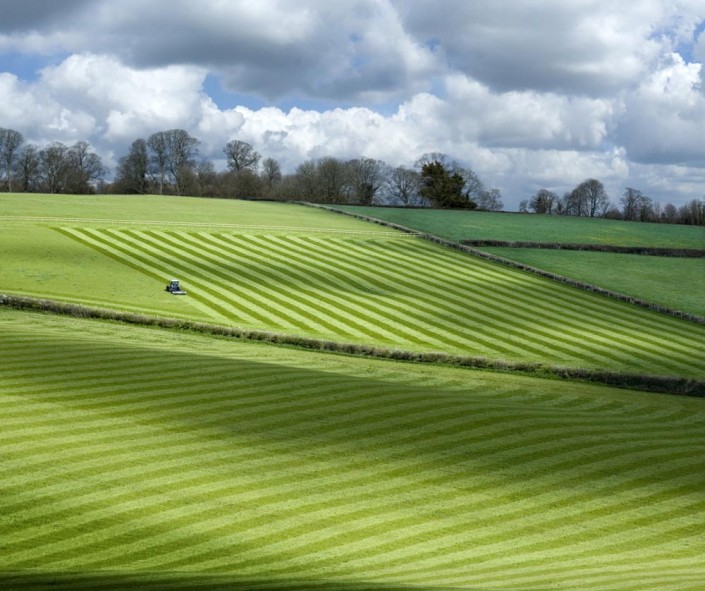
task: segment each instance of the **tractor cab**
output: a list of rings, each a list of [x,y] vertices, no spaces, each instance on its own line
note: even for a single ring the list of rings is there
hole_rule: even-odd
[[[173,295],[186,295],[187,292],[182,290],[180,286],[180,281],[177,279],[171,279],[167,285],[165,290]]]

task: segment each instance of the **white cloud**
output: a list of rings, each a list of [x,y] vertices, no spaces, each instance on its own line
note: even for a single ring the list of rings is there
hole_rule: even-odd
[[[678,54],[673,54],[661,68],[651,73],[634,92],[627,96],[619,127],[618,137],[627,148],[631,158],[639,162],[673,164],[688,163],[705,168],[705,147],[702,142],[705,132],[705,99],[701,77],[702,65],[698,63],[686,63]]]
[[[222,147],[232,138],[244,139],[291,170],[305,159],[330,155],[346,159],[362,155],[409,166],[423,152],[440,151],[476,169],[488,184],[506,190],[509,205],[540,185],[565,191],[587,177],[600,178],[618,194],[621,183],[639,184],[675,199],[692,198],[705,169],[705,98],[703,94],[705,33],[696,38],[705,16],[702,0],[655,0],[617,4],[603,0],[544,0],[538,4],[514,0],[445,1],[359,0],[285,2],[281,0],[243,1],[191,0],[71,0],[61,4],[66,10],[40,11],[46,0],[24,0],[0,22],[0,52],[21,51],[38,59],[49,52],[52,61],[32,77],[0,72],[0,126],[17,128],[33,142],[90,140],[111,166],[135,138],[163,129],[184,128],[202,141],[202,154],[222,161]],[[247,103],[233,108],[219,107],[203,88],[210,74]]]

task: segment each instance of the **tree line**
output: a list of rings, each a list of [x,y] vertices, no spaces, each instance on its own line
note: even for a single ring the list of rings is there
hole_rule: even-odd
[[[95,192],[95,183],[108,173],[99,156],[93,152],[87,142],[80,141],[69,147],[59,141],[52,143],[40,150],[35,145],[24,142],[21,133],[10,129],[0,128],[0,165],[2,169],[1,179],[3,188],[9,192],[86,193]]]
[[[284,174],[278,161],[272,158],[264,158],[248,143],[234,138],[222,148],[227,164],[226,171],[216,171],[213,161],[200,155],[201,142],[182,129],[165,130],[133,141],[127,153],[120,158],[112,182],[104,181],[109,171],[87,142],[81,141],[69,147],[57,141],[41,149],[25,141],[21,133],[11,129],[0,128],[0,189],[11,192],[150,194],[167,194],[209,197],[290,200],[368,205],[374,204],[502,211],[503,205],[500,190],[486,186],[474,171],[438,152],[424,154],[410,167],[401,166],[393,167],[380,160],[364,157],[346,160],[330,157],[306,160],[298,166],[294,173]],[[693,200],[680,208],[670,204],[660,205],[637,189],[627,188],[619,201],[620,207],[611,202],[602,183],[588,178],[562,197],[547,189],[541,189],[529,199],[521,202],[520,211],[529,213],[597,217],[635,221],[705,225],[705,200]]]
[[[429,207],[501,210],[503,206],[499,190],[486,188],[476,173],[440,153],[424,154],[412,168],[390,166],[380,160],[364,157],[345,160],[329,157],[308,160],[300,164],[293,174],[284,174],[278,161],[272,158],[264,158],[247,142],[234,139],[222,147],[228,170],[217,172],[212,160],[200,156],[200,141],[181,129],[165,130],[133,141],[127,153],[120,158],[112,182],[104,182],[109,171],[85,141],[70,147],[56,141],[42,150],[24,141],[20,132],[0,127],[0,188],[6,191],[64,193],[166,194],[212,197],[295,200],[369,205],[382,204]]]
[[[618,206],[611,202],[601,182],[595,179],[587,179],[579,184],[571,191],[566,193],[561,197],[547,189],[541,189],[529,199],[521,202],[520,211],[540,214],[597,217],[620,220],[657,223],[667,223],[705,226],[705,199],[694,199],[679,207],[669,203],[662,205],[635,188],[627,187],[620,198]]]
[[[211,160],[199,157],[199,141],[183,130],[176,129],[154,133],[146,139],[140,138],[133,142],[127,155],[120,159],[115,180],[108,190],[119,193],[164,193],[210,197],[301,200],[313,202],[360,204],[395,204],[409,206],[502,210],[501,195],[497,189],[486,189],[475,172],[448,159],[446,155],[438,153],[424,154],[413,168],[392,167],[380,160],[364,157],[345,160],[329,157],[308,160],[300,164],[293,174],[284,174],[278,161],[272,158],[265,158],[248,143],[234,138],[222,148],[227,164],[227,171],[216,172]]]

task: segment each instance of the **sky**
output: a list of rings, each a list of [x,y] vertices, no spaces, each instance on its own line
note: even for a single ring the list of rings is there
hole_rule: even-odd
[[[601,180],[615,204],[627,186],[642,190],[656,201],[679,205],[705,195],[705,6],[703,0],[641,0],[634,2],[583,0],[175,0],[0,0],[0,127],[15,129],[36,145],[86,140],[112,170],[134,140],[161,130],[180,128],[202,141],[201,154],[224,168],[223,146],[233,138],[251,143],[263,156],[277,159],[287,173],[306,160],[328,156],[344,159],[364,156],[411,167],[423,153],[440,152],[477,172],[487,186],[501,189],[506,209],[513,210],[543,187],[562,194],[589,177]]]

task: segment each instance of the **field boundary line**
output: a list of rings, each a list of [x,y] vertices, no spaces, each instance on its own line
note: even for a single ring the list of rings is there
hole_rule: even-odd
[[[548,279],[576,288],[627,303],[659,313],[695,323],[705,325],[705,317],[670,308],[632,296],[615,292],[540,269],[529,265],[480,250],[462,243],[448,240],[429,234],[417,231],[401,225],[364,215],[338,209],[329,205],[305,202],[298,202],[302,206],[317,208],[381,225],[445,247]]]
[[[558,366],[537,362],[515,362],[498,359],[429,352],[417,352],[372,345],[340,342],[259,330],[253,330],[182,319],[154,316],[103,308],[96,308],[45,299],[0,294],[0,305],[11,309],[46,313],[77,318],[110,321],[169,330],[179,330],[219,337],[233,338],[248,341],[290,346],[303,349],[380,359],[449,366],[508,373],[517,373],[528,376],[587,382],[647,392],[705,398],[705,380],[673,376],[647,375]]]
[[[298,226],[256,225],[201,222],[191,222],[144,220],[120,220],[104,218],[92,218],[36,216],[0,216],[0,223],[19,223],[24,222],[42,224],[86,224],[109,225],[142,226],[157,227],[161,226],[181,228],[207,228],[239,230],[254,230],[287,231],[295,232],[355,235],[367,236],[371,235],[380,236],[395,236],[396,232],[386,232],[382,233],[363,230],[352,230],[304,227]]]
[[[628,254],[647,256],[657,256],[679,258],[705,258],[705,250],[699,249],[629,246],[608,245],[589,243],[571,243],[491,240],[487,239],[479,240],[461,240],[460,244],[473,247],[495,247],[525,249],[563,250],[576,251]]]

